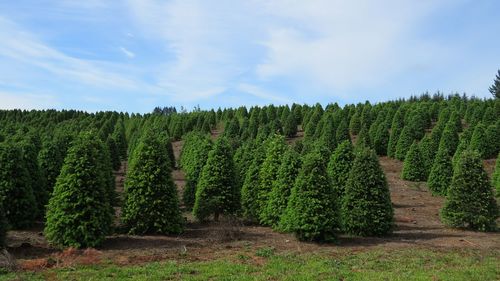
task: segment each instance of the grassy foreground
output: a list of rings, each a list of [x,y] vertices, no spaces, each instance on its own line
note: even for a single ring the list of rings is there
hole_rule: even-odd
[[[323,253],[309,254],[274,254],[273,249],[262,249],[254,253],[244,253],[221,260],[206,262],[172,261],[158,262],[124,267],[111,264],[103,265],[61,269],[54,269],[33,273],[11,273],[0,276],[0,280],[155,280],[406,280],[500,280],[500,260],[498,251],[486,252],[458,250],[450,251],[435,251],[427,249],[415,249],[393,250],[386,252],[380,249],[354,253],[334,254]]]

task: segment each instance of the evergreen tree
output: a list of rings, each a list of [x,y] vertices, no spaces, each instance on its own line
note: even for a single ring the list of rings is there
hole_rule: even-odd
[[[492,182],[495,188],[496,192],[496,197],[500,197],[500,153],[499,153],[496,160],[495,170],[492,178]]]
[[[385,123],[380,123],[377,127],[376,132],[373,143],[374,148],[377,154],[383,156],[387,155],[387,150],[389,142],[390,135]]]
[[[332,118],[328,118],[323,126],[321,135],[320,140],[330,151],[333,151],[337,145],[336,140],[336,129],[334,125]]]
[[[361,116],[360,116],[357,111],[351,118],[349,123],[350,133],[353,135],[357,135],[360,131],[362,128],[361,120]]]
[[[405,180],[414,181],[425,181],[427,178],[426,166],[425,161],[422,155],[419,144],[415,141],[411,146],[405,158],[401,178]]]
[[[287,207],[289,197],[299,171],[301,163],[300,155],[289,147],[282,156],[281,164],[278,170],[277,178],[273,183],[271,192],[262,216],[266,218],[265,224],[271,225],[275,229],[277,229],[281,218]]]
[[[344,118],[339,124],[336,130],[336,143],[339,144],[346,140],[350,142],[351,140],[349,133],[349,129],[347,121]]]
[[[120,153],[115,141],[114,140],[112,137],[108,136],[106,143],[110,152],[111,159],[112,163],[113,170],[117,171],[119,170],[121,166]]]
[[[496,155],[500,150],[500,121],[496,123],[498,124],[493,124],[487,127],[486,132],[485,147],[486,145],[485,152],[485,156],[483,156],[487,159],[492,158],[494,158]]]
[[[281,158],[287,148],[283,137],[278,135],[273,135],[268,141],[266,148],[266,156],[260,168],[259,175],[259,182],[257,196],[259,221],[263,224],[271,224],[273,221],[272,215],[264,211],[268,203],[269,194],[272,190],[274,182],[277,180],[278,170],[281,164]]]
[[[446,125],[443,131],[440,141],[439,146],[439,150],[444,149],[449,152],[448,153],[451,158],[454,154],[458,145],[459,139],[459,137],[456,126],[453,121],[449,121]]]
[[[176,187],[171,177],[170,170],[169,161],[165,145],[157,134],[147,129],[132,157],[125,184],[125,201],[122,219],[131,234],[144,234],[148,233],[159,234],[177,234],[182,232],[183,226],[183,219],[179,207],[179,202]]]
[[[368,133],[368,128],[365,126],[363,126],[357,137],[356,144],[356,146],[363,146],[371,148],[372,147],[369,134]]]
[[[106,190],[106,180],[102,175],[101,166],[99,162],[99,149],[103,147],[101,141],[90,132],[85,132],[80,134],[72,144],[65,159],[61,173],[57,180],[52,197],[49,201],[46,218],[45,235],[51,243],[62,246],[69,246],[79,248],[98,246],[110,231],[112,220],[110,203]]]
[[[27,168],[28,165],[23,157],[23,153],[19,145],[6,143],[0,143],[0,204],[4,209],[6,218],[10,226],[15,229],[21,229],[29,227],[33,224],[37,213],[37,203],[34,196],[32,186],[34,184]]]
[[[233,160],[231,153],[231,149],[226,138],[220,137],[216,142],[213,148],[210,152],[206,163],[202,170],[196,192],[195,204],[193,210],[193,215],[198,219],[202,221],[207,219],[210,215],[214,215],[214,220],[218,220],[220,214],[233,214],[239,209],[240,203],[240,193],[237,184]]]
[[[288,204],[280,223],[280,229],[292,232],[296,235],[299,240],[312,241],[329,241],[335,239],[335,233],[339,227],[338,216],[339,218],[337,201],[326,170],[326,165],[322,154],[315,150],[305,156],[304,161],[294,185],[292,189]]]
[[[452,181],[450,185],[444,206],[441,212],[441,218],[444,224],[452,227],[461,228],[468,228],[483,231],[492,231],[496,230],[496,220],[498,217],[498,207],[493,195],[491,184],[485,171],[480,157],[478,153],[474,151],[465,151],[460,158],[454,172]]]
[[[332,186],[337,198],[342,198],[344,194],[345,186],[346,186],[353,160],[354,160],[354,149],[352,145],[349,141],[343,141],[337,148],[333,153],[330,158],[327,169],[327,172],[332,182]]]
[[[467,128],[461,135],[459,139],[459,143],[452,159],[453,167],[458,163],[458,160],[462,153],[469,148],[471,137],[472,139],[472,132],[471,128]]]
[[[399,160],[404,161],[406,155],[411,146],[415,139],[412,130],[409,126],[405,126],[402,131],[398,139],[397,145],[396,148],[395,157]]]
[[[500,70],[498,70],[498,74],[497,74],[493,84],[489,89],[490,93],[492,94],[494,98],[499,99],[500,99]]]
[[[124,124],[122,119],[121,118],[116,122],[112,136],[117,146],[119,153],[120,158],[124,160],[128,159],[127,158],[127,143]]]
[[[437,195],[446,196],[447,192],[449,186],[453,175],[453,165],[450,157],[446,149],[440,149],[437,154],[433,163],[430,174],[429,173],[428,184],[430,190],[433,195]]]
[[[360,148],[355,153],[355,159],[349,174],[344,196],[342,200],[342,207],[341,211],[342,219],[342,227],[348,233],[353,235],[368,236],[376,236],[388,234],[392,231],[393,225],[393,209],[391,203],[390,194],[385,176],[379,164],[376,154],[371,150],[367,148]]]
[[[426,172],[427,176],[429,174],[433,164],[435,155],[435,149],[437,149],[437,146],[433,141],[430,135],[425,135],[423,139],[421,140],[419,144],[422,155],[423,160],[424,160]]]
[[[392,122],[390,135],[388,144],[387,153],[388,156],[394,158],[396,157],[397,144],[402,131],[404,126],[403,123],[404,119],[404,115],[402,109],[400,109],[402,108],[398,109],[393,118]]]
[[[290,138],[295,136],[297,133],[297,122],[296,118],[293,113],[289,113],[286,118],[284,125],[284,132],[285,136],[290,137]]]
[[[478,152],[481,158],[486,158],[487,150],[487,145],[488,145],[484,126],[482,123],[478,123],[475,127],[469,144],[469,148],[470,150],[474,150]]]

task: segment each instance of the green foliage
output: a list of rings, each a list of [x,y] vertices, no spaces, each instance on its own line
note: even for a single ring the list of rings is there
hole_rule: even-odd
[[[401,177],[402,179],[412,181],[424,181],[427,179],[427,175],[426,164],[421,152],[419,144],[415,141],[411,146],[405,158],[402,172]]]
[[[500,197],[500,153],[499,153],[496,160],[495,170],[492,178],[492,182],[495,188],[496,192],[496,197]]]
[[[473,134],[469,144],[469,150],[473,150],[478,152],[480,157],[484,159],[487,155],[488,144],[486,136],[484,124],[480,123],[475,126]]]
[[[464,130],[459,139],[459,143],[452,159],[453,167],[454,165],[455,167],[458,162],[459,158],[462,154],[463,152],[469,148],[471,137],[472,139],[472,134],[473,130],[470,129],[472,128],[466,128],[468,129]]]
[[[285,136],[289,137],[293,137],[295,136],[297,132],[297,128],[298,124],[297,123],[297,119],[294,115],[293,113],[289,113],[286,118],[286,119],[284,123],[284,129],[283,129]]]
[[[492,231],[496,230],[496,220],[499,214],[497,204],[494,198],[491,184],[484,169],[480,155],[475,151],[465,151],[462,155],[455,169],[443,209],[441,211],[441,219],[446,225],[457,228],[466,228],[483,231]]]
[[[383,156],[387,155],[387,151],[390,137],[389,131],[385,123],[380,123],[377,127],[377,128],[375,132],[375,136],[373,142],[373,146],[375,150],[378,155]]]
[[[342,203],[341,213],[343,230],[352,235],[369,236],[376,236],[389,234],[392,230],[393,226],[393,211],[387,182],[384,174],[380,166],[375,152],[367,148],[360,148],[355,151],[355,159],[352,167],[350,171]]]
[[[2,205],[0,203],[0,250],[5,248],[6,246],[6,236],[8,228],[8,223],[6,218],[4,209]]]
[[[298,239],[308,241],[330,241],[335,239],[335,233],[339,227],[338,218],[338,206],[332,186],[326,170],[326,164],[324,160],[324,156],[319,152],[315,150],[304,157],[303,163],[291,192],[288,205],[280,223],[280,229],[292,232],[296,235]]]
[[[434,142],[430,135],[425,135],[423,139],[421,140],[419,144],[421,153],[422,153],[422,157],[424,161],[426,173],[427,175],[429,174],[433,164],[437,148],[437,143]]]
[[[277,228],[281,217],[285,211],[287,206],[290,194],[301,165],[300,155],[289,147],[281,157],[281,164],[278,170],[276,180],[273,182],[271,191],[266,205],[261,216],[267,219],[264,223],[266,223],[276,229]]]
[[[395,157],[399,160],[404,161],[405,158],[407,153],[415,139],[412,130],[412,128],[408,126],[405,126],[402,131],[398,139],[397,145],[396,148]]]
[[[171,177],[170,172],[169,160],[165,146],[157,135],[149,129],[141,139],[141,141],[133,154],[125,183],[125,201],[122,218],[124,223],[131,234],[144,234],[148,233],[159,234],[177,234],[182,232],[183,228],[183,218],[180,211],[176,187]]]
[[[345,187],[346,186],[353,160],[354,160],[354,149],[352,145],[349,141],[343,141],[337,148],[333,153],[330,158],[327,169],[327,172],[332,182],[332,186],[337,198],[342,198],[344,193]]]
[[[42,144],[42,148],[39,153],[38,157],[40,166],[42,170],[42,172],[46,176],[47,190],[48,194],[52,193],[55,183],[61,171],[70,141],[66,136],[56,136],[52,139],[47,141]]]
[[[433,195],[437,195],[446,196],[447,192],[449,186],[453,175],[453,165],[450,157],[446,149],[440,149],[437,154],[434,160],[428,179],[428,186],[430,190]]]
[[[237,185],[236,174],[230,147],[226,138],[222,137],[217,140],[209,154],[207,161],[202,170],[199,180],[196,192],[195,204],[193,210],[193,215],[201,221],[206,220],[209,216],[214,215],[214,219],[217,220],[220,214],[233,214],[240,208],[240,192]]]
[[[183,194],[183,202],[186,207],[191,208],[194,206],[196,191],[196,187],[198,183],[201,172],[207,160],[210,151],[212,147],[212,143],[208,135],[196,132],[190,132],[184,138],[184,144],[181,152],[180,161],[180,167],[184,170],[186,177],[186,185]]]
[[[259,207],[257,198],[259,182],[259,174],[262,164],[266,157],[265,154],[267,144],[266,142],[256,143],[257,148],[253,149],[253,158],[246,172],[244,181],[242,186],[241,195],[241,201],[243,217],[247,220],[256,222],[258,219],[258,213]]]
[[[350,133],[354,135],[356,135],[360,132],[361,128],[362,130],[361,117],[357,111],[351,118],[350,121],[349,125]]]
[[[64,161],[61,173],[57,180],[52,197],[49,201],[46,218],[45,235],[48,241],[59,246],[69,246],[80,248],[98,246],[110,232],[112,221],[110,202],[106,190],[106,181],[101,170],[102,166],[99,162],[99,157],[103,144],[92,132],[84,132],[73,142]]]
[[[372,145],[370,139],[368,128],[367,126],[363,126],[357,137],[356,144],[356,146],[361,146],[370,147],[371,149]]]
[[[494,98],[499,99],[500,99],[500,70],[498,70],[498,73],[497,73],[492,86],[489,87],[489,90],[491,94],[492,94]]]
[[[493,124],[487,127],[486,131],[485,146],[485,159],[494,158],[498,152],[500,152],[500,121],[498,121],[497,124]]]
[[[278,179],[278,171],[280,167],[283,154],[286,152],[287,147],[283,137],[278,135],[273,135],[267,142],[265,155],[266,156],[259,170],[259,181],[257,193],[257,201],[259,220],[263,225],[272,225],[275,220],[272,213],[266,212],[266,208],[268,204],[269,194],[272,191],[274,182]]]
[[[443,131],[440,141],[439,146],[439,150],[445,150],[447,151],[449,156],[452,157],[454,154],[458,145],[459,139],[459,137],[456,125],[451,119],[447,123]]]
[[[117,171],[119,170],[121,166],[120,153],[117,145],[113,138],[109,136],[106,141],[106,144],[110,153],[112,165],[113,170]]]
[[[339,124],[336,130],[336,143],[339,144],[343,142],[344,141],[351,141],[348,124],[346,120],[344,118]]]
[[[393,118],[392,122],[390,135],[387,150],[387,155],[390,157],[396,157],[397,144],[402,131],[404,126],[404,114],[401,108],[399,109],[398,109]]]
[[[27,168],[28,166],[24,158],[22,149],[17,144],[0,143],[0,202],[3,206],[8,223],[15,229],[20,229],[30,227],[34,222],[35,217],[37,213],[37,206],[33,192],[32,184],[34,184]]]
[[[116,123],[112,135],[113,139],[115,142],[117,146],[119,152],[120,158],[124,160],[127,159],[127,149],[128,151],[124,124],[122,119],[120,117]]]

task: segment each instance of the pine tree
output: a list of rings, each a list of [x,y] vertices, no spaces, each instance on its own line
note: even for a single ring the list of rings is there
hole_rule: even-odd
[[[296,118],[293,113],[289,113],[286,118],[284,125],[284,132],[285,136],[290,137],[290,138],[295,136],[297,132],[297,122]]]
[[[218,220],[220,214],[233,214],[239,209],[240,203],[240,194],[236,180],[236,175],[230,147],[226,138],[220,137],[216,142],[213,148],[210,152],[206,163],[202,170],[196,192],[195,204],[193,210],[193,215],[198,219],[202,221],[207,219],[210,215],[214,215],[214,220]]]
[[[357,112],[351,117],[349,125],[350,133],[353,135],[357,135],[360,131],[362,128],[361,120],[361,116]]]
[[[442,134],[439,145],[439,151],[440,149],[444,149],[449,152],[448,153],[451,158],[454,154],[458,145],[459,139],[459,137],[456,126],[453,121],[448,121],[448,122],[445,127]]]
[[[469,148],[471,137],[472,139],[472,132],[471,128],[467,128],[461,135],[459,139],[459,143],[452,159],[453,167],[454,165],[455,167],[458,162],[459,157],[461,156],[463,152]]]
[[[280,222],[280,229],[287,231],[293,232],[299,240],[312,241],[330,241],[335,239],[335,233],[339,227],[338,216],[339,218],[337,201],[326,170],[326,164],[321,153],[315,150],[305,156],[303,163],[291,192],[286,210]]]
[[[443,223],[451,227],[460,228],[466,228],[483,231],[492,231],[496,230],[496,220],[498,217],[498,207],[493,195],[492,186],[484,169],[481,158],[477,152],[473,151],[465,151],[462,155],[455,169],[443,209],[441,211],[441,218]]]
[[[176,187],[170,175],[171,170],[165,144],[160,140],[160,136],[150,130],[147,130],[141,140],[132,157],[125,184],[125,201],[122,218],[124,223],[131,234],[144,234],[148,233],[157,234],[177,234],[182,232],[183,228],[183,219],[179,207],[179,202]]]
[[[404,126],[403,124],[404,118],[404,114],[401,108],[399,109],[398,109],[393,118],[392,122],[390,135],[387,150],[387,155],[390,157],[395,158],[396,156],[397,144],[402,131]]]
[[[487,140],[484,126],[482,123],[478,123],[475,127],[469,145],[469,149],[477,151],[482,159],[484,159],[487,153]]]
[[[338,198],[342,198],[344,194],[345,189],[354,157],[354,149],[352,145],[349,141],[343,141],[337,148],[333,153],[330,158],[327,169],[328,174],[332,182],[332,186],[337,197]]]
[[[424,160],[426,172],[427,176],[429,174],[433,164],[437,146],[433,141],[433,140],[430,135],[425,135],[423,139],[421,140],[419,144],[422,155],[423,160]]]
[[[247,220],[255,222],[258,220],[258,211],[259,209],[257,197],[258,196],[259,174],[263,162],[265,159],[266,143],[258,140],[256,142],[257,149],[256,147],[253,151],[253,158],[249,167],[246,172],[244,181],[242,186],[241,193],[241,201],[243,217]]]
[[[383,156],[387,155],[387,151],[390,135],[385,123],[380,123],[377,127],[374,138],[373,145],[375,150],[378,155]]]
[[[290,194],[301,165],[300,155],[292,149],[288,148],[282,157],[280,166],[277,174],[277,178],[273,183],[267,204],[265,208],[263,217],[268,219],[264,222],[270,225],[275,229],[277,229],[281,218],[287,207]]]
[[[499,99],[500,99],[500,70],[498,70],[498,74],[497,74],[493,84],[489,89],[490,93],[492,94],[494,98]]]
[[[259,220],[261,224],[268,225],[274,222],[271,214],[264,211],[268,203],[269,194],[272,190],[273,184],[277,180],[278,170],[281,164],[281,158],[286,150],[286,145],[282,136],[274,135],[268,141],[266,152],[266,156],[260,168],[259,175],[259,182],[257,195]]]
[[[388,234],[392,231],[393,225],[393,209],[391,203],[390,194],[385,176],[380,166],[375,152],[367,148],[360,148],[355,153],[355,159],[349,174],[344,196],[342,200],[342,207],[341,211],[342,219],[342,227],[348,233],[353,235],[368,236],[376,236]]]
[[[101,166],[99,162],[99,149],[103,147],[101,141],[95,137],[93,132],[84,132],[73,142],[64,161],[63,167],[55,185],[54,191],[47,208],[45,232],[47,240],[56,245],[80,248],[98,246],[110,231],[112,222],[110,202],[106,192],[106,179],[102,177]]]
[[[405,180],[414,181],[424,181],[427,179],[427,175],[425,163],[425,160],[423,159],[419,144],[415,141],[411,146],[405,158],[401,178]]]
[[[365,126],[363,126],[357,137],[356,144],[356,146],[363,146],[371,148],[372,146],[368,132],[368,128]]]
[[[112,135],[113,139],[115,142],[117,146],[119,153],[121,159],[126,160],[127,158],[127,143],[124,124],[122,119],[120,117],[116,123]]]
[[[110,152],[111,159],[112,163],[113,170],[117,171],[119,170],[121,166],[120,153],[115,141],[114,140],[112,137],[108,136],[106,143]]]
[[[500,153],[499,153],[496,160],[495,170],[492,178],[492,182],[495,188],[496,192],[496,197],[500,197]]]
[[[437,195],[446,196],[453,174],[453,165],[450,157],[446,149],[440,149],[437,154],[434,160],[428,180],[428,185],[430,190],[433,195]]]
[[[32,179],[27,168],[28,165],[23,157],[23,153],[19,145],[4,143],[0,143],[0,203],[3,207],[5,212],[6,218],[10,226],[15,229],[21,229],[29,227],[33,224],[37,213],[37,204],[33,193],[32,184]]]
[[[406,155],[411,146],[415,139],[412,130],[409,126],[405,126],[402,131],[398,139],[397,145],[396,148],[395,157],[399,160],[404,161]]]
[[[350,142],[351,140],[349,133],[349,129],[347,121],[344,118],[339,124],[336,130],[336,143],[339,144],[346,140]]]

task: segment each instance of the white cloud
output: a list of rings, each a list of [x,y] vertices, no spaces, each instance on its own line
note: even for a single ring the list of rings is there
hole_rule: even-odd
[[[130,51],[124,47],[119,47],[120,51],[122,51],[123,54],[130,58],[134,58],[135,57],[135,53],[134,53]]]
[[[28,110],[35,109],[49,109],[59,107],[60,103],[55,96],[51,95],[41,94],[31,94],[15,92],[0,91],[0,109],[24,109]]]
[[[291,1],[274,0],[260,3],[268,15],[278,19],[268,31],[269,37],[261,43],[267,48],[266,58],[257,66],[257,72],[262,79],[269,79],[279,76],[292,77],[300,81],[309,80],[311,84],[316,84],[338,92],[362,85],[366,87],[374,86],[385,81],[395,73],[419,64],[431,63],[437,53],[437,47],[411,37],[415,26],[440,4],[439,1],[329,1]]]
[[[142,87],[141,83],[131,78],[124,75],[118,70],[121,66],[106,62],[92,61],[71,57],[51,47],[7,19],[0,17],[0,52],[0,57],[9,60],[13,63],[27,65],[50,73],[68,81],[85,84],[97,87],[124,89],[138,89]],[[10,66],[5,64],[0,67],[5,68]]]
[[[276,102],[284,104],[290,104],[294,102],[292,100],[285,97],[282,97],[278,95],[267,90],[261,88],[255,85],[245,83],[241,83],[238,87],[238,90],[252,95],[261,99],[263,99],[270,102]]]

